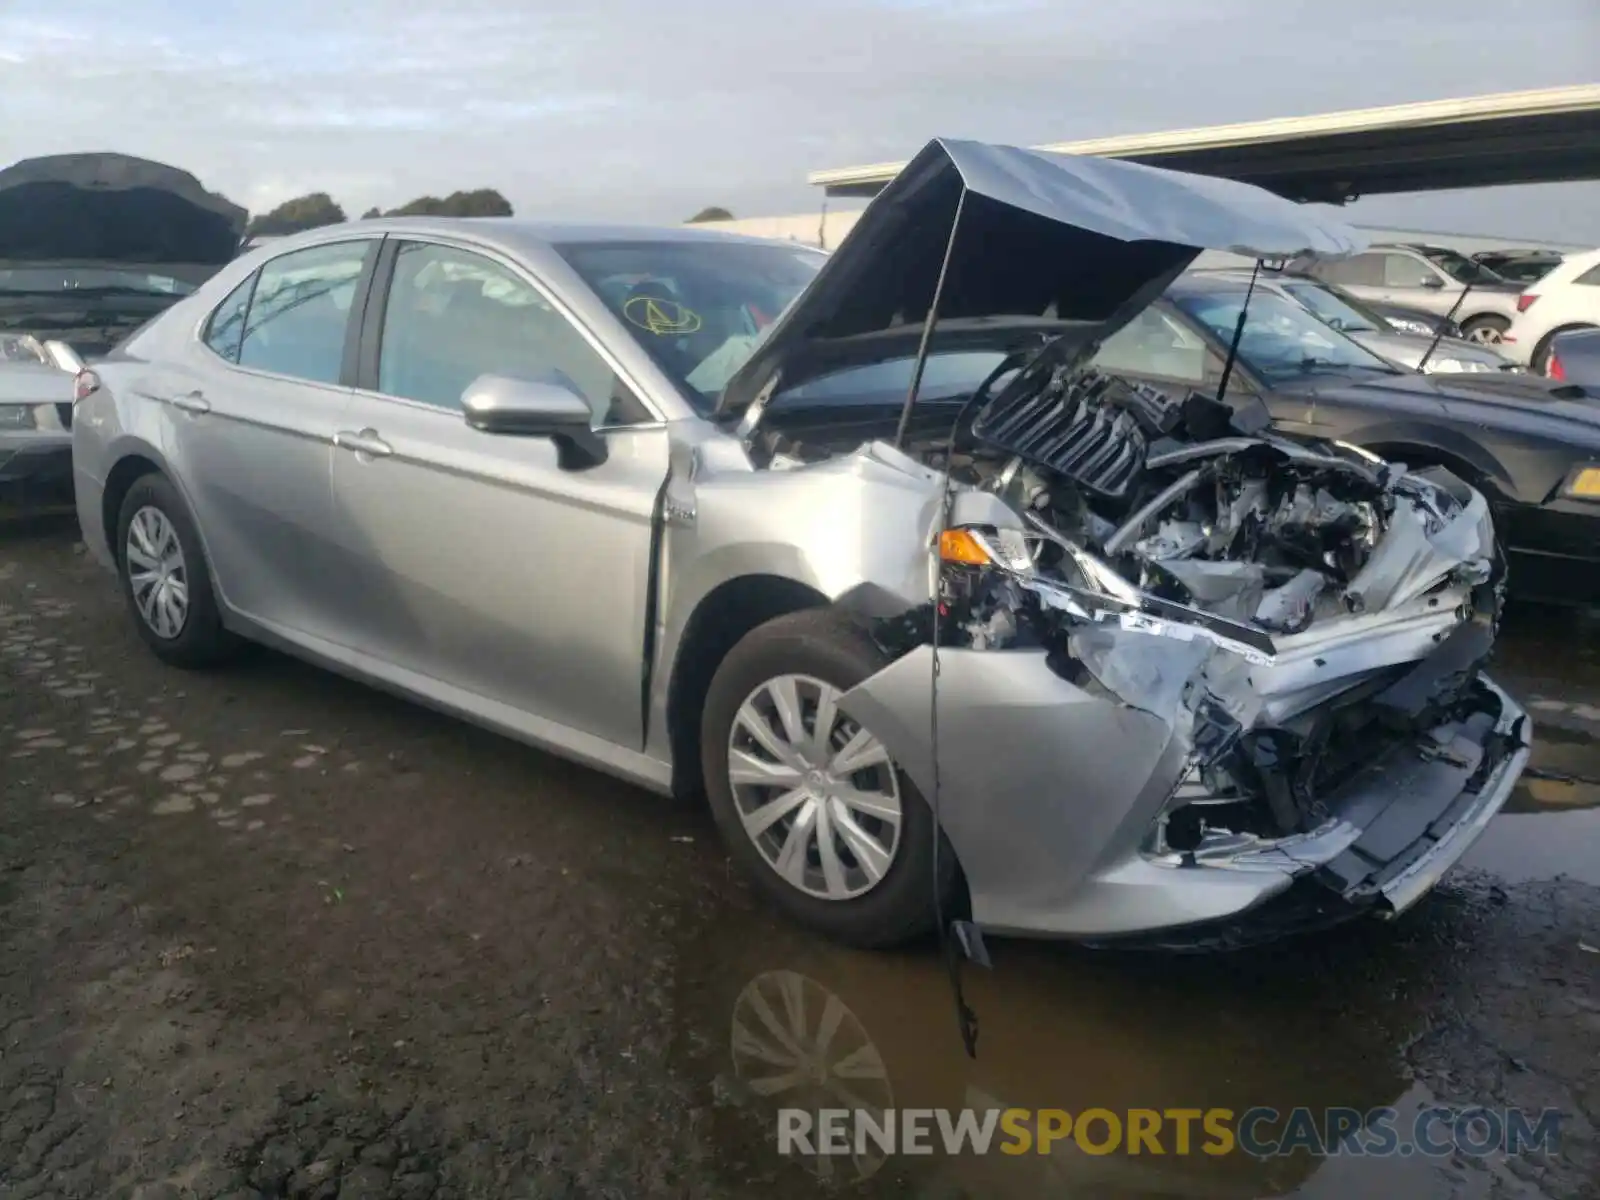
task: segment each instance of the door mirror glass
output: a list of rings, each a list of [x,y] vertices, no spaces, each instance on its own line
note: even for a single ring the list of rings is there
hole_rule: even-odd
[[[561,468],[575,470],[596,465],[606,459],[606,442],[591,429],[591,410],[584,398],[563,384],[546,380],[530,380],[486,373],[477,377],[462,393],[461,405],[467,425],[482,432],[506,436],[548,438],[556,443]]]

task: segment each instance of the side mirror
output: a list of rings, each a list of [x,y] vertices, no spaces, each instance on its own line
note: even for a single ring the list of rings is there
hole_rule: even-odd
[[[1444,286],[1444,282],[1436,276],[1429,276],[1422,279],[1420,285],[1425,288],[1432,290],[1441,290]]]
[[[495,435],[548,438],[556,444],[559,465],[566,470],[580,470],[603,463],[607,456],[606,442],[591,429],[591,410],[583,398],[563,384],[547,380],[539,381],[488,374],[477,377],[461,395],[465,422],[474,429]]]

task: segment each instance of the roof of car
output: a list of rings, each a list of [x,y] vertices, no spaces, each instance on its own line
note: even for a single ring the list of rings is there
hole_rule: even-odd
[[[816,249],[800,244],[693,226],[545,221],[519,217],[471,217],[412,216],[375,218],[348,223],[359,232],[425,235],[473,234],[497,240],[551,244],[642,241],[723,242],[768,242],[803,249]]]

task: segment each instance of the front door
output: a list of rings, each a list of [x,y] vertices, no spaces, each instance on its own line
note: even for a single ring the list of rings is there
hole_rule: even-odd
[[[474,250],[429,242],[397,242],[387,254],[371,310],[381,322],[375,363],[346,408],[333,470],[338,536],[356,580],[344,598],[356,649],[412,674],[407,685],[466,693],[627,747],[642,747],[642,677],[656,502],[668,469],[667,434],[586,336],[554,308],[522,268]],[[549,440],[487,434],[468,427],[461,412],[461,394],[476,377],[485,373],[561,382],[589,402],[609,451],[605,462],[581,469],[563,469]]]

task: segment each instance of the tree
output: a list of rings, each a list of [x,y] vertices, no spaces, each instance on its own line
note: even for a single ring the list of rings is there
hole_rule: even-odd
[[[512,205],[496,190],[484,188],[467,191],[456,191],[441,199],[433,196],[422,196],[388,212],[389,216],[431,215],[435,216],[470,217],[514,216]]]
[[[377,218],[383,215],[382,211],[378,206],[373,206],[363,213],[361,219],[363,220]]]
[[[733,214],[728,209],[713,205],[702,209],[688,220],[688,224],[731,220],[735,219]]]
[[[318,192],[288,200],[266,213],[252,219],[247,228],[247,236],[280,235],[289,234],[346,221],[346,213],[326,192]]]

